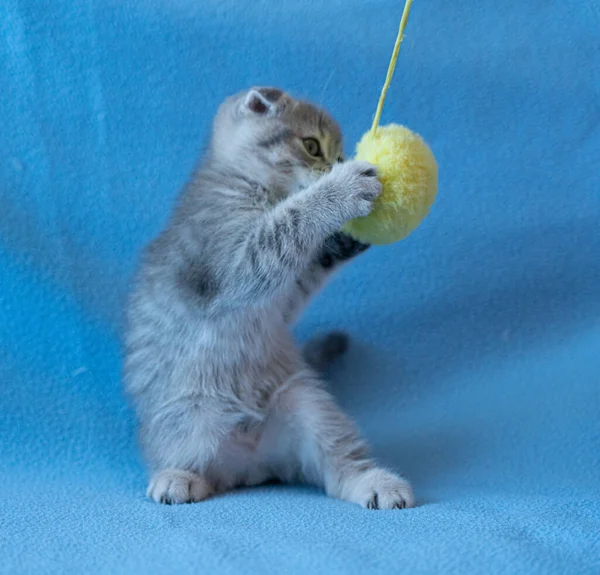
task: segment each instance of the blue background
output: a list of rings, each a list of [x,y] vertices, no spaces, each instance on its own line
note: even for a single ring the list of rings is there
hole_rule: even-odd
[[[169,0],[1,0],[0,11],[0,571],[8,573],[520,573],[600,573],[600,9],[597,1],[415,1],[383,120],[404,123],[427,138],[440,164],[440,191],[431,215],[406,241],[370,251],[346,269],[312,305],[297,329],[300,340],[317,330],[345,328],[355,337],[351,353],[330,374],[332,390],[359,424],[383,462],[406,473],[415,485],[420,507],[404,512],[371,512],[328,498],[310,488],[270,487],[241,491],[193,506],[156,506],[144,498],[145,472],[135,444],[133,419],[120,389],[122,304],[139,250],[165,223],[174,199],[201,153],[215,108],[226,95],[254,84],[277,85],[322,103],[342,122],[348,151],[370,124],[403,7],[399,0],[258,1]]]

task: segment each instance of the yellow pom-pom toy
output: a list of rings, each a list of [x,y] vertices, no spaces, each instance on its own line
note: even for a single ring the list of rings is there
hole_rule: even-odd
[[[430,149],[420,136],[399,125],[391,124],[377,129],[375,135],[370,131],[366,133],[358,144],[356,150],[356,159],[369,162],[377,166],[379,178],[382,184],[382,193],[376,200],[373,211],[367,216],[352,220],[344,226],[344,231],[363,243],[379,245],[391,243],[405,238],[418,226],[427,214],[436,197],[438,168],[435,159]]]
[[[436,197],[438,180],[438,168],[432,152],[421,137],[402,126],[395,124],[379,127],[379,122],[388,88],[391,82],[410,9],[413,0],[407,0],[404,9],[394,49],[371,130],[362,137],[356,148],[356,159],[369,162],[377,166],[379,178],[382,184],[382,192],[375,202],[373,211],[367,216],[348,221],[343,230],[363,243],[379,245],[391,243],[403,239],[417,227],[428,213]]]

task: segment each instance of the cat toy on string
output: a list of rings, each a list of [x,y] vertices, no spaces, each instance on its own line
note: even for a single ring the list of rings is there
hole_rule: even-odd
[[[345,224],[344,231],[361,242],[378,245],[393,243],[406,237],[418,226],[428,213],[437,196],[438,178],[438,168],[433,153],[421,137],[407,128],[397,124],[379,126],[386,95],[392,79],[412,2],[412,0],[406,0],[397,37],[371,129],[362,138],[357,145],[355,159],[372,163],[378,168],[378,177],[382,184],[382,192],[375,202],[372,212],[367,216],[354,219]]]

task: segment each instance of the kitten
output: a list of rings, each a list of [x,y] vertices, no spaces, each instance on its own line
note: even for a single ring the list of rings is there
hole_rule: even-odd
[[[227,99],[218,110],[206,159],[182,194],[167,228],[146,250],[129,304],[124,383],[138,410],[141,442],[153,473],[147,493],[157,503],[182,503],[198,501],[233,488],[275,480],[322,485],[328,495],[371,508],[405,508],[415,504],[411,488],[405,480],[379,467],[368,456],[365,442],[325,388],[318,373],[346,349],[346,335],[335,333],[312,340],[300,353],[288,329],[310,296],[337,267],[367,248],[339,231],[346,220],[369,214],[381,188],[374,167],[361,161],[343,162],[340,128],[326,112],[273,88],[255,88]]]

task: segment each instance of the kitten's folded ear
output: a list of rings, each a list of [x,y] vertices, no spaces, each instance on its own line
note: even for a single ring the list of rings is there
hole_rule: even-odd
[[[280,110],[284,100],[284,92],[275,88],[252,88],[247,94],[244,100],[243,109],[252,113],[260,115],[276,115]]]

